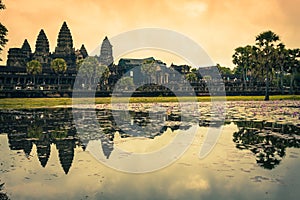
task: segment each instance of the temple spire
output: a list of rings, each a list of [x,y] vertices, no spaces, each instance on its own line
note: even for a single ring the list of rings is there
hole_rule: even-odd
[[[83,58],[86,58],[88,55],[87,51],[84,45],[83,43],[80,49],[80,53],[82,54]]]
[[[43,53],[48,54],[49,52],[49,42],[47,37],[43,29],[40,30],[42,31],[40,31],[36,41],[35,49],[35,53]]]
[[[49,42],[47,37],[43,29],[41,29],[37,38],[35,47],[35,51],[33,55],[33,59],[37,60],[41,63],[43,67],[49,67],[50,65],[51,60],[50,56],[49,47]]]
[[[69,28],[68,27],[66,22],[64,21],[62,26],[59,32],[57,42],[57,47],[64,48],[66,48],[67,47],[72,49],[73,47],[73,42],[71,33]]]
[[[102,43],[100,53],[100,63],[107,66],[111,65],[113,62],[112,45],[111,45],[109,40],[108,40],[107,36],[106,36]]]
[[[26,38],[23,43],[22,47],[21,47],[24,52],[28,52],[31,53],[31,48]]]
[[[75,50],[73,47],[73,41],[71,33],[69,28],[68,27],[66,22],[63,22],[63,24],[59,32],[57,41],[57,45],[54,52],[52,57],[53,59],[57,58],[61,58],[65,60],[68,66],[68,68],[76,67],[76,59]]]

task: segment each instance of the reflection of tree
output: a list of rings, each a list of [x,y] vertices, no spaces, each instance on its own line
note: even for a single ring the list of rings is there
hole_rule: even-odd
[[[5,184],[0,182],[0,200],[9,200],[9,198],[6,193],[2,192],[4,185]]]
[[[295,135],[300,135],[300,128],[293,125],[272,123],[268,122],[256,121],[240,121],[236,123],[239,129],[240,130],[233,134],[233,140],[236,144],[236,147],[241,150],[248,149],[253,152],[256,156],[257,163],[261,166],[266,169],[272,169],[279,165],[282,159],[285,155],[285,148],[290,147],[299,148],[300,144],[300,139]]]
[[[131,137],[136,135],[128,135],[127,132],[135,133],[139,136],[148,137],[153,137],[153,135],[160,135],[164,131],[160,131],[149,136],[144,132],[138,132],[138,127],[143,127],[148,126],[151,122],[158,125],[160,121],[166,122],[166,126],[162,126],[161,130],[166,130],[169,126],[172,130],[176,130],[180,127],[177,123],[176,126],[169,122],[180,122],[181,120],[180,114],[172,112],[168,113],[164,112],[158,112],[154,113],[150,120],[149,112],[143,111],[136,111],[130,110],[128,115],[123,111],[115,111],[116,115],[117,115],[119,120],[124,121],[128,121],[129,124],[130,120],[134,124],[138,126],[127,126],[131,129],[127,131],[126,130],[127,134],[122,131],[122,127],[119,127],[114,118],[111,109],[102,109],[97,111],[97,117],[99,125],[101,129],[101,132],[108,135],[112,138],[115,132],[118,131],[122,137]],[[157,128],[153,127],[153,130],[157,130]],[[157,120],[157,123],[154,121]]]

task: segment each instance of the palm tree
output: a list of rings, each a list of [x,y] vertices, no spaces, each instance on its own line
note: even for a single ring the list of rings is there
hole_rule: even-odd
[[[58,85],[60,85],[60,77],[61,73],[65,73],[67,69],[67,65],[65,60],[61,58],[58,58],[54,59],[51,63],[51,68],[57,75],[58,73]]]
[[[266,84],[265,97],[265,101],[269,101],[269,92],[270,74],[271,71],[274,66],[274,61],[275,43],[279,41],[280,40],[278,35],[271,31],[267,31],[262,33],[261,33],[257,36],[256,37],[256,43],[259,49],[259,61],[260,65],[259,67],[265,72],[266,76]]]
[[[33,82],[35,85],[35,76],[36,74],[40,74],[42,71],[42,66],[40,62],[36,60],[31,60],[33,61],[28,62],[26,68],[27,73],[33,75]]]

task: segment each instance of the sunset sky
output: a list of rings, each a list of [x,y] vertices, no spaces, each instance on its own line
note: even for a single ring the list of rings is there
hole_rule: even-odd
[[[141,28],[152,27],[169,29],[185,35],[195,41],[205,49],[214,62],[219,63],[223,66],[233,67],[231,57],[236,47],[254,43],[255,36],[263,31],[270,30],[274,31],[289,48],[300,48],[300,23],[299,16],[300,0],[204,0],[192,1],[180,0],[85,0],[3,0],[6,10],[0,12],[0,20],[7,28],[9,41],[1,56],[3,60],[0,64],[5,65],[8,49],[12,47],[20,47],[26,37],[29,42],[33,51],[38,33],[43,27],[50,43],[50,50],[54,51],[58,33],[63,21],[67,22],[72,34],[75,48],[79,48],[84,43],[89,53],[101,43],[105,36],[112,37],[126,31]],[[157,53],[155,57],[168,63],[172,62],[182,64],[178,59],[167,54]],[[149,57],[151,52],[140,52],[136,57]]]

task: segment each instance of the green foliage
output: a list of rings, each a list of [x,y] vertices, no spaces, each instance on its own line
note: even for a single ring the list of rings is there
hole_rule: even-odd
[[[79,59],[81,60],[77,60],[76,63],[76,70],[78,71],[82,64],[84,60],[85,59]]]
[[[269,30],[270,31],[267,31],[263,32],[256,36],[256,42],[257,42],[256,44],[260,47],[264,49],[267,49],[265,48],[272,46],[270,47],[274,47],[275,43],[278,41],[280,41],[279,36],[277,35],[273,32]]]
[[[42,138],[43,130],[41,126],[35,125],[33,126],[29,126],[27,129],[27,133],[29,138],[33,138],[40,139]]]
[[[67,65],[65,60],[61,58],[58,58],[54,59],[51,63],[51,69],[56,73],[64,73],[67,69]]]
[[[234,70],[235,74],[244,80],[244,84],[247,89],[247,84],[252,84],[252,81],[264,82],[266,86],[265,100],[269,100],[269,88],[270,84],[275,84],[283,90],[284,86],[284,78],[286,73],[291,73],[290,84],[291,92],[293,91],[294,79],[295,74],[299,71],[299,61],[300,53],[299,49],[286,49],[284,44],[282,44],[278,35],[271,31],[265,31],[256,36],[255,40],[256,44],[252,46],[248,45],[244,47],[239,47],[235,49],[235,52],[232,57],[233,59],[233,63],[237,66]],[[250,76],[249,83],[246,82]]]
[[[55,139],[59,139],[66,138],[68,135],[68,131],[66,130],[61,130],[58,128],[57,128],[52,132],[51,133],[51,137]]]
[[[36,60],[31,60],[33,61],[28,62],[26,68],[27,73],[34,75],[39,74],[42,72],[42,66],[40,62]]]
[[[218,64],[217,63],[217,67],[222,76],[229,76],[233,74],[232,70],[228,67],[223,67]]]
[[[78,67],[79,72],[80,76],[87,78],[89,86],[89,87],[93,84],[91,83],[96,83],[100,81],[104,83],[108,78],[110,74],[110,71],[108,67],[104,65],[102,65],[98,62],[97,58],[93,57],[88,57],[81,61],[79,62],[77,67]]]
[[[190,82],[194,82],[198,80],[197,74],[195,72],[191,72],[187,74],[186,75],[186,79]]]
[[[72,105],[72,98],[0,98],[0,109],[19,109],[42,108],[51,108],[59,106],[61,107],[65,106]],[[194,101],[194,97],[135,97],[131,97],[130,100],[131,103],[157,102],[178,102],[178,100],[187,102]],[[263,96],[226,96],[227,101],[244,101],[263,100]],[[270,96],[271,100],[300,100],[300,95],[278,95],[276,96]],[[100,97],[92,100],[97,104],[107,104],[111,103],[112,98],[108,97]],[[211,96],[199,96],[197,98],[199,102],[206,101],[211,101]],[[124,103],[128,102],[128,97],[117,97],[116,102]],[[87,101],[86,98],[81,98],[79,102],[84,104]],[[223,99],[222,95],[219,99]],[[218,97],[213,97],[216,99]]]
[[[146,74],[149,75],[151,75],[155,73],[156,69],[156,65],[155,60],[148,60],[144,61],[144,62],[141,67],[141,71]]]
[[[101,76],[105,71],[107,67],[103,65],[100,65],[97,59],[98,58],[92,57],[88,57],[85,59],[80,63],[79,64],[79,70],[81,73],[89,78],[95,78]]]
[[[36,60],[31,60],[33,61],[28,62],[26,68],[27,73],[33,75],[33,83],[35,83],[35,75],[40,74],[42,71],[42,66],[40,62]]]
[[[6,38],[8,30],[7,29],[0,21],[0,54],[8,41],[8,39]],[[0,0],[0,10],[5,9],[5,5],[2,2],[2,0]],[[2,61],[1,57],[0,60],[1,61]]]
[[[52,61],[50,66],[53,71],[58,74],[58,86],[60,83],[60,77],[61,73],[65,73],[67,69],[67,65],[65,60],[61,58],[57,58]]]
[[[134,86],[133,78],[131,77],[122,77],[119,81],[119,85],[121,88],[132,87]]]
[[[247,83],[246,85],[247,77],[247,72],[252,69],[254,68],[255,58],[255,47],[248,45],[244,47],[239,47],[235,49],[235,52],[233,56],[232,55],[233,60],[233,64],[237,65],[237,67],[234,71],[235,75],[236,75],[241,78],[244,81],[244,85],[246,89],[247,87]]]
[[[156,60],[148,60],[144,61],[144,62],[141,67],[141,72],[147,76],[151,76],[148,79],[148,83],[151,83],[154,75],[155,75],[157,65],[155,61]]]
[[[2,0],[0,0],[0,10],[3,9],[5,9],[6,8],[4,4],[3,5]]]

